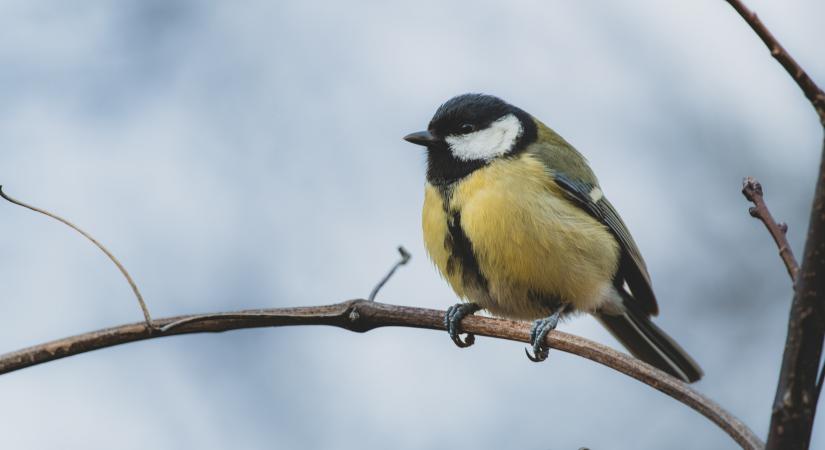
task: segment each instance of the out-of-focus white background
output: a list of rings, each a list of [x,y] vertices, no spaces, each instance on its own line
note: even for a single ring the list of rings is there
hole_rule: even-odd
[[[362,2],[282,1],[207,2],[158,0],[80,2],[4,0],[0,5],[0,181],[9,194],[68,217],[106,243],[136,277],[154,316],[266,307],[325,304],[365,296],[396,258],[395,247],[403,243],[415,256],[380,293],[379,301],[441,309],[456,301],[427,259],[419,235],[425,155],[400,137],[423,128],[438,105],[451,96],[471,91],[495,94],[528,111],[556,129],[586,155],[645,254],[663,310],[657,322],[681,342],[704,367],[707,377],[695,386],[765,435],[784,341],[791,286],[773,243],[739,192],[741,177],[754,174],[763,182],[773,215],[788,222],[794,249],[800,256],[820,151],[821,131],[807,101],[749,28],[723,0],[587,2],[562,1]],[[87,354],[0,376],[0,431],[7,449],[351,448],[698,449],[736,448],[726,435],[688,408],[637,382],[591,362],[556,351],[546,364],[529,363],[519,344],[480,338],[471,349],[458,350],[443,332],[384,328],[364,335],[322,327],[253,330],[152,340]],[[0,352],[142,318],[127,284],[99,251],[62,224],[4,202],[0,206]],[[823,2],[750,0],[750,4],[813,78],[825,84]],[[563,323],[561,329],[616,346],[615,341],[589,317]],[[812,448],[825,445],[820,419]]]

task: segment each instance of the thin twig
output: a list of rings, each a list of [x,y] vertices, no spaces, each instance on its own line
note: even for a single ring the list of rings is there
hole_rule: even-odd
[[[398,251],[400,255],[400,260],[394,264],[390,270],[384,277],[373,289],[368,298],[369,301],[374,301],[377,295],[380,290],[393,275],[398,268],[403,265],[406,265],[411,258],[411,254],[402,246],[398,246]]]
[[[782,47],[778,41],[758,17],[739,0],[726,0],[740,15],[760,38],[768,48],[772,56],[778,61],[797,84],[813,106],[823,126],[825,126],[825,94],[786,50]]]
[[[104,246],[89,234],[69,221],[51,212],[38,208],[15,199],[4,193],[2,189],[2,185],[0,185],[0,196],[6,200],[12,203],[45,215],[61,222],[73,229],[85,237],[101,250],[117,267],[126,279],[135,295],[143,314],[145,323],[149,328],[153,328],[152,320],[149,311],[141,294],[136,284],[125,268],[115,256]]]
[[[444,330],[444,311],[384,304],[365,300],[353,300],[324,306],[256,310],[155,319],[155,324],[165,327],[173,323],[177,325],[167,333],[153,333],[140,324],[128,324],[74,336],[27,348],[0,356],[0,374],[99,349],[141,340],[174,335],[207,332],[220,332],[237,329],[264,327],[306,325],[330,325],[357,332],[365,332],[378,327],[391,326]],[[745,424],[708,398],[693,389],[687,384],[633,357],[580,337],[553,330],[545,339],[545,344],[552,348],[578,355],[609,367],[638,380],[670,396],[695,410],[720,427],[745,449],[762,449],[763,443]],[[530,325],[524,322],[476,316],[469,316],[462,321],[462,329],[478,335],[528,343]]]
[[[785,265],[792,282],[795,282],[797,278],[799,267],[786,236],[788,227],[785,223],[777,223],[770,212],[765,202],[762,185],[752,177],[746,177],[743,181],[742,194],[751,202],[756,206],[749,208],[749,212],[751,216],[760,220],[765,226],[773,238],[779,250],[779,254]]]

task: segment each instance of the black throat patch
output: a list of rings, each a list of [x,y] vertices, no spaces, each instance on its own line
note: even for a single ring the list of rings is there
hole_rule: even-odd
[[[428,148],[427,153],[427,181],[442,190],[488,164],[486,160],[479,160],[463,161],[456,158],[445,144]]]

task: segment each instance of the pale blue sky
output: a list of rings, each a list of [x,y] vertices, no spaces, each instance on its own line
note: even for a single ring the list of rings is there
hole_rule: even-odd
[[[456,300],[427,259],[419,235],[425,155],[400,137],[424,127],[437,106],[452,95],[473,91],[499,95],[555,128],[589,158],[607,194],[626,220],[649,264],[662,311],[657,321],[686,347],[704,367],[707,377],[695,386],[765,435],[783,346],[791,287],[773,244],[739,192],[742,176],[761,178],[774,215],[788,222],[794,250],[800,253],[820,151],[821,130],[804,97],[745,24],[723,0],[594,2],[588,1],[382,2],[262,1],[220,2],[156,0],[83,2],[0,0],[0,180],[9,194],[68,217],[106,243],[132,272],[155,316],[249,308],[323,304],[365,296],[396,258],[395,246],[405,244],[414,258],[381,292],[380,301],[444,309]],[[361,335],[330,328],[305,327],[159,339],[95,352],[0,377],[0,430],[9,449],[352,448],[697,449],[736,448],[727,437],[699,415],[650,388],[583,359],[554,351],[546,364],[529,363],[520,344],[479,338],[475,347],[459,351],[442,332],[387,328]],[[142,318],[127,285],[100,252],[64,226],[6,203],[0,205],[0,352]],[[748,2],[814,78],[825,84],[821,1]],[[594,320],[584,317],[562,324],[560,329],[617,345]],[[820,420],[813,447],[825,443]]]

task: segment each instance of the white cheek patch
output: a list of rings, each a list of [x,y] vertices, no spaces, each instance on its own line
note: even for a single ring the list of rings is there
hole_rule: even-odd
[[[492,123],[488,128],[463,135],[448,136],[444,139],[449,145],[454,156],[462,161],[481,160],[489,160],[505,154],[510,151],[524,130],[517,116],[509,114]]]

